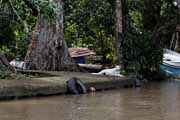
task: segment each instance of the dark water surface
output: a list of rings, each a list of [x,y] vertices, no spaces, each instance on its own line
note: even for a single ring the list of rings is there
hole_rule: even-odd
[[[1,101],[0,104],[0,120],[180,120],[180,83],[174,82],[164,82],[160,83],[152,83],[140,88],[135,88],[107,91],[92,93],[84,95],[76,96],[71,95],[65,96],[58,96],[38,98],[29,99],[25,100],[9,101],[5,102]]]

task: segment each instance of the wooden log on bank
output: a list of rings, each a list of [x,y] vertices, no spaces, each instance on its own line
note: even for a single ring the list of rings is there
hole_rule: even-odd
[[[33,78],[25,80],[1,80],[0,83],[0,99],[2,100],[6,99],[19,98],[37,96],[43,96],[54,95],[63,94],[67,93],[67,81],[73,77],[76,77],[81,80],[86,87],[86,89],[90,92],[91,88],[95,88],[96,91],[101,90],[113,89],[120,88],[129,87],[133,87],[134,85],[134,80],[131,79],[127,77],[120,77],[106,76],[102,76],[92,75],[87,73],[73,72],[47,72],[49,71],[43,72],[37,71],[37,73],[40,74],[46,74],[46,73],[50,74],[55,77],[45,77]],[[26,71],[26,73],[30,74],[31,72],[35,73],[36,71]]]
[[[104,69],[103,65],[87,64],[78,64],[80,68],[81,68],[89,72],[98,72],[102,70],[103,69]]]

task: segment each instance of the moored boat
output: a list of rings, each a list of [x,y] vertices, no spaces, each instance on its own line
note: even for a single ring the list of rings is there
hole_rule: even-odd
[[[162,70],[163,69],[165,72],[176,75],[180,75],[180,54],[171,50],[165,49],[164,48],[163,58],[163,62],[160,66]]]

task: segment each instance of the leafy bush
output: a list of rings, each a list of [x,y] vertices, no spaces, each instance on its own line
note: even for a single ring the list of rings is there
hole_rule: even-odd
[[[163,49],[160,48],[156,43],[156,41],[152,40],[151,34],[146,32],[141,34],[134,32],[131,31],[126,34],[126,38],[123,43],[123,61],[124,67],[126,72],[133,72],[145,75],[148,72],[159,70],[159,64],[161,63],[163,55]]]
[[[3,79],[8,77],[9,75],[10,77],[11,72],[6,68],[8,67],[4,66],[0,61],[0,79]]]

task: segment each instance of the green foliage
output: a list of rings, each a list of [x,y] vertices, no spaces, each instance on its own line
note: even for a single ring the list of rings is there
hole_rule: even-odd
[[[130,32],[126,34],[126,38],[123,44],[123,63],[125,67],[126,71],[140,73],[144,73],[148,71],[155,71],[159,69],[159,64],[161,63],[162,57],[162,50],[151,38],[151,34],[147,33],[138,34],[138,33],[132,31],[130,34]]]
[[[0,50],[4,52],[9,59],[11,59],[15,57],[24,58],[26,53],[29,41],[28,40],[28,36],[29,38],[31,32],[33,31],[36,24],[37,18],[37,13],[45,18],[45,19],[52,20],[54,17],[58,12],[62,12],[62,5],[60,5],[51,0],[1,0],[0,3],[0,37],[1,39]],[[37,12],[36,14],[33,12]]]
[[[15,42],[14,40],[15,36],[13,32],[13,29],[9,26],[5,28],[0,30],[0,44],[1,42],[0,47],[0,52],[3,52],[8,58],[12,58],[15,57]]]
[[[114,11],[114,4],[112,1],[108,0],[101,0],[103,1],[97,0],[93,0],[89,1],[85,0],[68,0],[64,1],[65,5],[64,4],[65,18],[65,39],[67,42],[69,47],[87,47],[96,51],[98,55],[102,55],[105,61],[107,59],[112,59],[112,54],[113,48],[114,32],[114,23],[115,25],[114,16],[115,12]]]
[[[62,12],[62,5],[61,5],[57,3],[53,1],[55,0],[31,0],[31,3],[33,7],[39,11],[40,15],[41,15],[45,18],[47,19],[51,19],[55,17],[57,13],[58,12]]]
[[[151,1],[143,0],[145,1],[139,1],[129,0],[129,7],[130,25],[125,34],[125,39],[123,42],[123,58],[122,62],[124,66],[125,70],[125,72],[129,73],[134,72],[140,74],[146,74],[150,72],[157,71],[159,70],[159,64],[160,64],[162,60],[163,55],[162,57],[163,52],[161,47],[157,45],[157,41],[153,39],[152,33],[152,29],[156,26],[158,19],[159,16],[157,16],[159,8],[156,7],[160,4],[159,2],[161,1],[154,1],[153,4],[147,3]],[[154,5],[153,7],[150,5]],[[152,18],[153,22],[150,18]]]
[[[4,79],[10,77],[11,72],[6,70],[5,71],[1,71],[0,69],[0,79]]]
[[[26,54],[28,47],[29,41],[28,43],[28,38],[26,37],[28,37],[27,33],[20,31],[16,30],[15,33],[16,37],[15,41],[16,39],[16,57],[20,58],[24,58]]]
[[[7,68],[7,67],[0,62],[0,79],[3,79],[8,77],[8,75],[9,77],[11,73]]]
[[[139,31],[142,31],[143,29],[142,18],[142,14],[138,11],[130,11],[129,14],[131,17],[133,21],[132,23],[135,28]]]
[[[0,5],[1,6],[4,4],[6,4],[16,9],[14,10],[17,10],[17,14],[19,14],[22,18],[23,14],[25,16],[31,16],[31,13],[35,10],[41,15],[47,19],[50,19],[54,17],[57,13],[58,12],[62,12],[62,5],[61,5],[57,3],[53,0],[1,0],[0,2],[2,5]],[[11,6],[11,1],[12,3],[13,6]]]
[[[15,57],[15,53],[11,50],[13,49],[11,49],[4,45],[5,46],[1,46],[0,49],[0,53],[2,53],[6,55],[8,59],[11,59]]]
[[[145,0],[138,1],[140,0],[128,0],[128,13],[130,17],[131,23],[131,24],[137,31],[142,32],[143,30],[143,12],[142,12],[144,7],[142,6],[144,5],[143,2]]]

